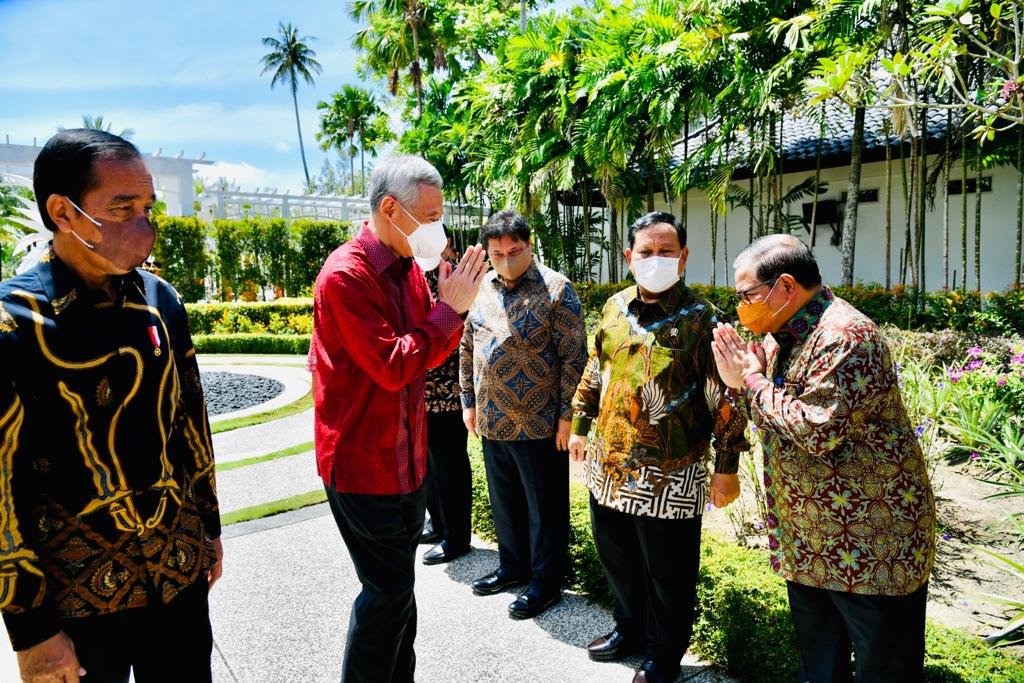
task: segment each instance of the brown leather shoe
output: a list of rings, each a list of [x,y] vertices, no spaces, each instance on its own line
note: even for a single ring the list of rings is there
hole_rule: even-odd
[[[591,659],[598,661],[615,661],[627,656],[639,653],[640,649],[640,643],[634,639],[628,639],[618,628],[605,635],[592,641],[586,648]]]

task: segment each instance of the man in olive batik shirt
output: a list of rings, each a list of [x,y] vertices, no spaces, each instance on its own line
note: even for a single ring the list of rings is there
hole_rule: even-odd
[[[686,232],[671,214],[655,212],[641,218],[631,227],[626,258],[638,283],[608,299],[595,335],[594,346],[575,397],[570,451],[574,459],[582,460],[586,449],[586,472],[594,537],[606,576],[616,597],[615,630],[588,645],[591,658],[610,661],[638,651],[645,657],[633,681],[671,681],[677,674],[691,636],[699,558],[701,519],[709,496],[705,464],[714,442],[714,470],[709,498],[714,505],[726,505],[738,495],[738,456],[747,448],[744,417],[732,407],[715,369],[710,345],[716,320],[714,307],[694,296],[679,280],[687,259]],[[593,423],[595,432],[588,448],[586,437]]]

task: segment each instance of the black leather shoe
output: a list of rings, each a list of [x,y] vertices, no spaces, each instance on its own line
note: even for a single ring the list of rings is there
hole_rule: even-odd
[[[502,591],[508,588],[520,585],[525,582],[522,579],[504,574],[499,570],[478,579],[474,581],[472,585],[474,593],[481,596],[491,595]]]
[[[508,611],[512,617],[518,619],[530,619],[540,614],[560,601],[562,597],[561,591],[546,596],[527,590],[508,606]]]
[[[629,639],[617,629],[591,642],[586,648],[591,659],[598,661],[615,661],[630,655],[640,653],[640,642],[635,639]]]
[[[424,565],[432,565],[446,563],[469,553],[472,548],[468,547],[460,549],[453,550],[445,545],[447,544],[443,542],[436,545],[424,553],[422,560]]]
[[[431,520],[428,520],[425,524],[419,540],[419,544],[432,544],[440,542],[443,536],[439,532],[435,531]]]
[[[633,683],[671,683],[678,675],[681,667],[677,664],[673,667],[668,667],[659,664],[653,660],[645,660],[640,668],[636,671],[633,679]]]

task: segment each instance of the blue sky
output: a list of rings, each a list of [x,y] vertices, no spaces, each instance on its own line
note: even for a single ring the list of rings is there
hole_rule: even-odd
[[[295,193],[302,188],[302,172],[292,101],[287,85],[270,88],[270,75],[261,76],[262,37],[276,34],[279,20],[296,24],[301,34],[319,38],[311,43],[324,70],[314,89],[304,85],[299,92],[299,109],[310,174],[318,173],[325,158],[336,159],[336,152],[321,152],[313,136],[317,129],[316,103],[347,83],[358,83],[351,39],[357,27],[346,15],[347,0],[323,0],[298,2],[221,0],[158,2],[151,0],[0,0],[0,143],[6,133],[14,144],[31,144],[33,136],[41,143],[61,126],[78,127],[82,114],[101,115],[113,123],[115,132],[128,127],[136,131],[133,141],[147,154],[162,148],[164,156],[176,156],[181,149],[187,157],[197,158],[202,152],[217,165],[199,167],[204,176],[233,178],[244,189],[275,187]]]

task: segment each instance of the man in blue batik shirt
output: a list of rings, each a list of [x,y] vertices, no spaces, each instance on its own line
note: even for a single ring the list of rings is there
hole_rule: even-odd
[[[481,436],[490,498],[499,546],[499,568],[473,583],[474,593],[487,596],[526,583],[526,589],[508,608],[514,618],[532,618],[560,600],[568,540],[568,464],[567,451],[572,414],[571,403],[586,360],[586,337],[580,301],[568,278],[538,263],[531,254],[529,226],[521,216],[508,211],[493,215],[481,231],[481,241],[492,266],[467,317],[460,352],[460,378],[464,419],[471,434]]]

